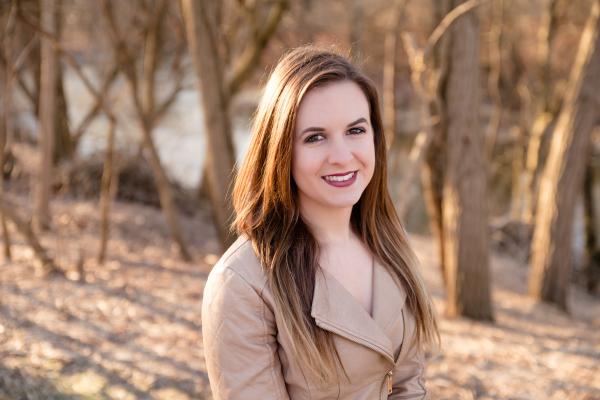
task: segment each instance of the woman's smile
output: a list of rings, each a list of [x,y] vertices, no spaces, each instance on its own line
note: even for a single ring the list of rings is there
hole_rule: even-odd
[[[338,187],[346,187],[352,185],[356,181],[356,177],[359,171],[351,171],[346,173],[327,175],[322,177],[324,181],[333,186]]]

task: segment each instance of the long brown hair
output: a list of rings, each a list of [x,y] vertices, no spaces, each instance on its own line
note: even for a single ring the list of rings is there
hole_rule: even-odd
[[[335,363],[339,358],[329,333],[317,326],[311,316],[311,311],[319,251],[318,243],[300,216],[296,186],[291,175],[292,146],[297,113],[302,98],[311,88],[345,80],[353,81],[362,89],[369,103],[371,124],[374,132],[375,154],[376,162],[373,176],[351,214],[352,228],[378,259],[406,287],[408,308],[415,314],[417,342],[419,346],[439,340],[437,326],[431,302],[417,268],[417,260],[409,245],[405,231],[394,208],[387,186],[386,147],[377,92],[373,83],[344,57],[334,52],[308,46],[295,49],[284,55],[271,74],[254,117],[250,146],[236,177],[233,192],[233,203],[236,215],[233,226],[236,231],[249,237],[261,261],[278,310],[283,315],[281,328],[291,337],[294,355],[309,374],[325,381],[333,379],[336,374]]]

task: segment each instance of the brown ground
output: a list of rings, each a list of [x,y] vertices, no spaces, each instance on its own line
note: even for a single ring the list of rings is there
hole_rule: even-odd
[[[67,277],[42,277],[32,261],[32,253],[13,231],[13,261],[2,263],[0,277],[0,399],[210,399],[202,354],[200,313],[203,285],[210,267],[217,259],[217,247],[207,213],[182,221],[196,260],[193,264],[181,263],[169,246],[168,232],[158,210],[138,205],[118,203],[113,212],[114,225],[107,264],[97,265],[93,259],[97,251],[98,209],[96,202],[60,200],[53,203],[55,236],[44,236],[44,244],[50,248],[59,263],[69,270]],[[441,318],[442,349],[429,357],[427,383],[432,399],[600,399],[600,300],[573,289],[570,298],[574,317],[569,317],[549,306],[535,304],[525,296],[526,267],[506,257],[493,255],[495,324]],[[412,236],[412,241],[423,264],[425,276],[441,313],[443,296],[436,264],[436,246],[430,237]],[[78,274],[75,266],[81,252],[87,259],[82,277]],[[27,204],[26,197],[20,197],[21,204]]]

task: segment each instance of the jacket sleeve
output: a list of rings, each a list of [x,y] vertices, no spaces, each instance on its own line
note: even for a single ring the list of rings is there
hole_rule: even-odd
[[[387,398],[390,400],[403,400],[407,399],[414,400],[428,399],[427,392],[423,380],[425,362],[422,348],[416,344],[414,337],[415,319],[410,312],[405,309],[403,311],[405,317],[405,326],[407,334],[407,338],[406,345],[410,345],[404,358],[396,364],[393,375],[393,379],[392,394]]]
[[[260,399],[289,400],[282,373],[280,361],[277,353],[276,328],[273,314],[254,287],[249,284],[241,275],[229,268],[220,268],[211,272],[205,287],[202,308],[202,328],[204,351],[207,371],[214,400]]]

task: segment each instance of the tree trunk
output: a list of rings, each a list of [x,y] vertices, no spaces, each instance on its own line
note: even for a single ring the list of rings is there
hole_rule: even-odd
[[[484,138],[478,123],[479,47],[479,27],[477,13],[471,12],[460,19],[450,28],[448,69],[449,73],[442,97],[446,111],[446,142],[447,152],[442,203],[443,213],[442,217],[448,293],[447,314],[451,316],[464,316],[480,320],[493,320],[491,299],[488,248],[486,169]],[[457,6],[465,1],[455,0],[452,5]]]
[[[502,47],[503,37],[502,30],[504,23],[504,0],[496,0],[492,6],[492,23],[489,33],[490,37],[489,46],[490,70],[488,75],[487,84],[489,94],[493,104],[493,109],[489,124],[486,130],[486,154],[489,160],[491,160],[499,131],[502,117],[502,98],[500,90],[500,82],[502,62]]]
[[[543,15],[543,19],[538,32],[538,69],[535,71],[533,89],[531,96],[532,103],[529,111],[534,117],[527,117],[525,122],[529,137],[524,164],[517,182],[517,191],[513,198],[513,213],[518,212],[518,219],[527,224],[532,224],[535,213],[537,190],[539,185],[537,179],[542,149],[541,145],[544,140],[544,136],[550,132],[549,127],[553,120],[554,112],[551,101],[552,83],[550,79],[552,52],[551,52],[558,26],[559,0],[551,0],[547,11]]]
[[[530,294],[536,299],[555,304],[567,312],[567,292],[571,270],[572,222],[576,198],[581,191],[592,129],[597,122],[600,106],[597,96],[600,89],[600,36],[598,32],[599,27],[600,1],[595,0],[590,17],[581,37],[578,53],[573,65],[566,95],[553,135],[547,160],[541,178],[532,247],[531,271],[529,285]]]
[[[207,21],[210,17],[207,13],[207,7],[205,1],[181,0],[182,13],[186,27],[188,42],[196,72],[199,91],[201,95],[204,118],[204,129],[206,140],[206,160],[205,165],[214,222],[221,242],[226,249],[235,239],[228,228],[232,220],[233,213],[231,204],[228,200],[228,192],[233,178],[234,164],[234,159],[231,129],[228,114],[228,99],[223,86],[223,70],[214,39],[214,32],[210,31]]]
[[[72,159],[75,149],[75,143],[71,135],[68,117],[67,104],[64,91],[63,78],[63,73],[62,68],[57,68],[56,86],[56,109],[57,113],[55,119],[55,139],[53,161],[56,166],[60,161]]]
[[[155,91],[156,85],[156,74],[162,35],[162,15],[166,8],[167,2],[165,1],[158,3],[155,8],[152,22],[146,35],[143,68],[142,92],[141,101],[137,105],[138,113],[142,130],[146,153],[155,181],[162,209],[173,240],[182,259],[188,262],[192,261],[192,257],[184,240],[169,180],[161,163],[160,158],[152,137],[157,112]],[[134,91],[134,96],[138,95]]]
[[[0,83],[3,89],[0,94],[0,203],[4,196],[4,174],[6,158],[6,150],[10,128],[10,119],[12,107],[12,91],[13,69],[13,57],[12,50],[14,41],[15,23],[13,18],[12,22],[7,22],[5,29],[4,35],[0,36],[0,43],[2,43],[0,50],[3,54],[6,61],[4,68],[0,68]],[[11,251],[11,247],[10,233],[7,226],[5,213],[0,212],[0,223],[2,228],[3,240],[3,253],[6,260],[11,260],[12,256]]]
[[[56,105],[55,130],[55,136],[53,161],[56,166],[60,161],[72,159],[74,152],[74,141],[72,138],[68,118],[67,104],[64,91],[63,78],[63,72],[59,65],[56,71]],[[56,0],[55,13],[55,18],[56,36],[60,38],[62,29],[62,0]]]
[[[594,203],[594,168],[592,164],[588,163],[585,173],[583,194],[586,240],[586,263],[584,271],[585,282],[588,293],[593,294],[600,283],[600,247],[598,241],[598,236],[596,230],[598,219],[598,215],[597,204]]]
[[[351,0],[350,11],[351,15],[350,28],[350,37],[349,37],[351,52],[352,57],[358,58],[362,57],[362,40],[364,25],[365,14],[363,8],[363,0]]]
[[[4,84],[4,90],[0,98],[3,101],[0,101],[0,201],[1,203],[4,196],[4,177],[5,151],[7,142],[8,124],[8,119],[10,103],[10,73],[4,68],[1,75],[0,84]],[[0,211],[0,223],[2,228],[3,240],[3,252],[5,259],[10,260],[12,257],[10,243],[10,234],[7,227],[5,214]],[[7,64],[7,70],[9,67]]]
[[[442,200],[443,176],[443,160],[445,156],[445,143],[441,143],[443,137],[436,131],[436,135],[433,139],[432,143],[427,152],[421,175],[421,181],[424,199],[429,219],[429,225],[432,235],[438,239],[438,253],[440,273],[445,287],[447,287],[448,282],[446,265],[447,265],[444,243],[444,230],[442,224],[443,217]]]
[[[42,45],[41,66],[41,84],[38,141],[41,155],[38,170],[37,180],[35,188],[35,206],[34,223],[37,229],[48,229],[50,224],[50,210],[49,206],[53,173],[53,152],[55,132],[56,101],[56,80],[58,64],[56,51],[49,39],[41,38]],[[55,0],[43,0],[41,11],[41,25],[44,30],[52,33],[56,32],[55,9]]]
[[[182,232],[177,213],[177,208],[174,202],[172,192],[169,181],[163,168],[156,148],[153,142],[152,135],[152,127],[145,121],[141,121],[142,125],[143,137],[149,163],[152,170],[159,196],[160,204],[164,214],[173,240],[182,259],[188,262],[192,261],[192,257],[185,243]]]
[[[400,19],[404,5],[404,0],[395,0],[392,7],[384,44],[385,49],[383,75],[383,102],[384,128],[387,148],[390,149],[397,132],[396,131],[396,83],[397,79],[396,74],[400,28]]]
[[[442,196],[446,150],[446,131],[445,126],[446,122],[445,113],[441,97],[441,87],[437,86],[434,96],[435,100],[423,98],[421,106],[421,120],[436,114],[440,120],[436,126],[432,126],[429,121],[424,121],[432,131],[431,143],[424,157],[424,162],[421,173],[421,184],[426,207],[429,218],[429,225],[431,233],[438,239],[438,251],[440,272],[445,288],[447,288],[447,264],[444,243]],[[447,76],[448,35],[444,35],[432,56],[434,65],[440,77],[439,85],[443,85]],[[434,9],[435,16],[434,20],[439,24],[450,10],[449,0],[439,1]],[[411,65],[412,74],[416,73]],[[413,83],[416,78],[412,77]]]
[[[114,163],[114,149],[116,121],[113,117],[109,121],[109,130],[107,140],[107,144],[102,179],[102,186],[100,202],[100,224],[101,228],[100,247],[97,259],[99,264],[104,263],[105,259],[110,227],[110,206],[115,196],[118,185],[119,174],[115,172]]]
[[[45,273],[61,273],[61,271],[56,265],[53,259],[49,256],[44,248],[39,241],[36,235],[27,221],[18,213],[16,204],[5,196],[4,195],[0,202],[0,209],[7,219],[13,223],[18,231],[22,234],[25,239],[34,252],[34,256],[38,259]]]

